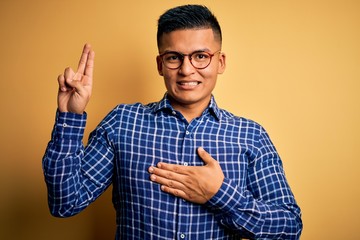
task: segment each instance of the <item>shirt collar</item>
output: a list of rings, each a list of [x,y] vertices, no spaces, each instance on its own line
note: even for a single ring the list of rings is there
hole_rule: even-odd
[[[159,111],[167,111],[171,112],[174,111],[173,107],[171,106],[169,98],[167,93],[165,93],[165,94],[161,101],[158,102],[154,108],[154,110],[153,110],[155,113]],[[212,94],[211,99],[209,105],[204,111],[202,115],[204,115],[208,112],[212,115],[218,120],[222,119],[221,118],[221,112],[217,105],[217,104],[213,95]]]

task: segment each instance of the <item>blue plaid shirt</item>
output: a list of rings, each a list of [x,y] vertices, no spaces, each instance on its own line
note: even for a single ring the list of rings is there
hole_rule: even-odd
[[[57,112],[55,126],[43,160],[44,174],[48,189],[48,199],[51,212],[54,216],[65,217],[76,214],[85,208],[109,187],[113,183],[113,201],[116,211],[117,232],[116,239],[238,239],[245,238],[268,239],[298,239],[302,229],[301,213],[286,180],[280,158],[264,129],[255,122],[239,117],[217,107],[214,97],[201,116],[188,123],[181,114],[173,109],[166,96],[160,102],[148,104],[119,105],[110,112],[90,135],[88,145],[84,148],[82,141],[86,120],[86,114],[61,113]],[[225,178],[219,191],[204,205],[191,203],[161,191],[159,185],[150,181],[147,169],[152,165],[156,165],[159,161],[190,166],[202,166],[203,162],[196,153],[196,148],[203,146],[221,165]]]

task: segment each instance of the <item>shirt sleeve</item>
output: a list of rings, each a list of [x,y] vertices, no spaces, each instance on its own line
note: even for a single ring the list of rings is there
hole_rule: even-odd
[[[43,169],[45,180],[48,190],[48,202],[51,214],[58,217],[66,217],[74,215],[78,213],[85,208],[106,190],[111,183],[113,168],[113,158],[114,156],[110,141],[110,136],[107,125],[109,119],[105,119],[90,136],[88,146],[85,148],[82,141],[87,118],[86,114],[63,113],[57,112],[51,139],[48,145],[43,158]]]
[[[225,178],[220,189],[207,204],[215,213],[220,223],[228,228],[238,231],[247,237],[253,239],[299,239],[302,229],[301,211],[296,202],[285,177],[281,160],[276,151],[268,135],[262,127],[259,136],[256,140],[257,146],[255,146],[256,152],[256,158],[249,160],[247,183],[247,188],[244,192],[230,178]]]

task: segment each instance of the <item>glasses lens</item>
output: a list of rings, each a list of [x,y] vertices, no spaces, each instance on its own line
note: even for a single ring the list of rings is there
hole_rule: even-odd
[[[175,52],[171,52],[164,54],[162,58],[163,58],[163,62],[165,65],[167,67],[171,69],[175,69],[181,66],[183,58],[184,57],[180,54]]]
[[[191,62],[195,68],[204,68],[208,66],[211,60],[211,55],[209,53],[205,52],[196,52],[191,55]]]

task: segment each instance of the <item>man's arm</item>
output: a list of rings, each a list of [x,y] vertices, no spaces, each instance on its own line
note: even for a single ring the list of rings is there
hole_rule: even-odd
[[[56,122],[52,134],[52,138],[48,145],[43,158],[43,168],[45,180],[48,191],[48,202],[51,214],[58,217],[66,217],[74,215],[80,212],[101,195],[111,183],[113,171],[113,163],[114,153],[111,144],[111,126],[108,125],[114,115],[109,114],[90,135],[88,145],[84,148],[82,141],[86,120],[86,114],[77,114],[66,112],[65,113],[57,112]]]
[[[85,44],[80,59],[76,73],[70,68],[66,68],[63,74],[59,75],[58,80],[59,87],[58,96],[58,110],[56,114],[56,119],[51,138],[43,158],[43,168],[45,180],[48,190],[48,201],[51,213],[55,216],[62,217],[71,216],[79,212],[87,206],[99,196],[107,187],[110,183],[112,170],[112,159],[113,155],[110,147],[106,148],[102,155],[97,154],[99,148],[104,148],[109,140],[105,137],[104,130],[100,127],[96,130],[97,137],[90,140],[87,148],[85,149],[82,143],[86,120],[85,108],[91,96],[92,88],[94,61],[94,52],[89,44]],[[96,164],[103,164],[101,168],[96,169]]]

